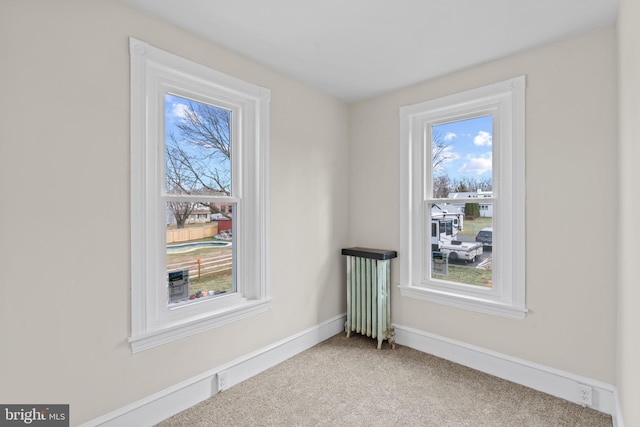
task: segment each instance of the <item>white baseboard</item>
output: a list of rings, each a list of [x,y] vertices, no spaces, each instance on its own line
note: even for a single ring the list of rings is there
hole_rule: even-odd
[[[217,394],[217,373],[227,372],[227,388],[237,384],[343,331],[346,315],[339,315],[320,324],[197,376],[115,411],[85,423],[80,427],[93,427],[98,426],[113,427],[126,425],[151,426]],[[396,324],[395,329],[395,339],[397,343],[486,373],[578,404],[578,384],[590,386],[593,391],[593,409],[612,415],[614,427],[624,427],[616,388],[608,384],[492,351]]]
[[[614,386],[595,380],[534,363],[471,345],[400,325],[394,324],[395,330],[395,339],[397,343],[480,371],[566,400],[579,404],[578,395],[578,384],[585,385],[592,387],[593,404],[589,407],[612,416],[614,427],[624,427],[616,390]]]
[[[219,392],[217,385],[217,374],[224,371],[227,375],[227,388],[239,383],[286,360],[291,357],[345,330],[346,314],[343,314],[247,355],[211,370],[115,411],[85,423],[80,427],[109,426],[151,426],[211,397]]]

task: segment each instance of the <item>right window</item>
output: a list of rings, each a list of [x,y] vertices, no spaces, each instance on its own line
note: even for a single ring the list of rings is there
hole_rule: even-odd
[[[519,318],[525,317],[525,164],[524,155],[525,125],[525,76],[516,78],[457,94],[400,108],[401,138],[401,246],[404,256],[400,256],[400,287],[402,295],[487,313]]]

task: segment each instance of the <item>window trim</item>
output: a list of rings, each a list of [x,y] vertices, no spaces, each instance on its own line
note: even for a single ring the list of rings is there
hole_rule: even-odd
[[[131,80],[131,334],[129,338],[132,354],[266,311],[270,308],[268,242],[268,164],[270,91],[157,48],[134,38],[130,38]],[[159,260],[163,239],[165,215],[163,186],[164,133],[164,93],[175,93],[177,87],[178,93],[196,95],[195,99],[212,99],[236,109],[239,118],[241,137],[240,153],[234,156],[234,186],[239,187],[236,195],[227,199],[242,200],[242,208],[235,213],[240,229],[236,242],[234,266],[238,275],[238,289],[236,293],[200,301],[178,308],[166,306],[166,289],[161,286],[165,272],[159,270],[164,263]]]
[[[400,108],[401,175],[400,182],[400,247],[403,255],[400,259],[400,280],[399,287],[401,295],[464,309],[511,318],[522,319],[526,316],[525,285],[526,278],[525,209],[525,102],[526,77],[522,76],[459,93],[406,106]],[[425,279],[425,269],[430,269],[424,252],[426,231],[423,219],[427,203],[435,200],[427,193],[431,175],[431,155],[424,152],[425,125],[429,128],[445,121],[464,120],[478,115],[484,111],[494,111],[494,127],[501,135],[494,149],[494,193],[490,199],[494,204],[494,245],[497,262],[494,271],[494,287],[486,290],[471,285],[455,284]],[[486,197],[470,200],[476,202],[488,202]]]

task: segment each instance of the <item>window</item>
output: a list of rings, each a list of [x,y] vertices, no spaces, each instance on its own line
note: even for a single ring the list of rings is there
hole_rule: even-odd
[[[400,289],[402,295],[471,310],[515,318],[524,318],[526,313],[525,298],[525,165],[524,157],[525,123],[525,76],[441,98],[403,107],[400,111],[401,136],[401,248],[404,256],[400,258]]]
[[[130,341],[134,353],[269,309],[267,243],[267,188],[269,101],[270,94],[268,90],[231,77],[131,38],[131,249],[132,329]]]
[[[232,190],[234,145],[238,144],[233,127],[233,110],[169,94],[164,95],[164,188],[161,197],[166,200],[167,227],[166,232],[166,267],[168,279],[168,306],[172,308],[192,303],[201,298],[212,298],[236,292],[236,278],[234,274],[234,250],[237,245],[233,232],[223,232],[220,220],[235,223],[232,216],[221,215],[220,203],[237,203],[236,193]]]

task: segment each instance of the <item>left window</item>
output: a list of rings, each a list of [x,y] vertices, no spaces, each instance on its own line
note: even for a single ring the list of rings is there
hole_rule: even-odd
[[[132,324],[130,340],[132,352],[138,352],[269,309],[267,238],[267,216],[269,109],[270,91],[230,76],[131,38],[130,43],[131,69],[131,259]]]

